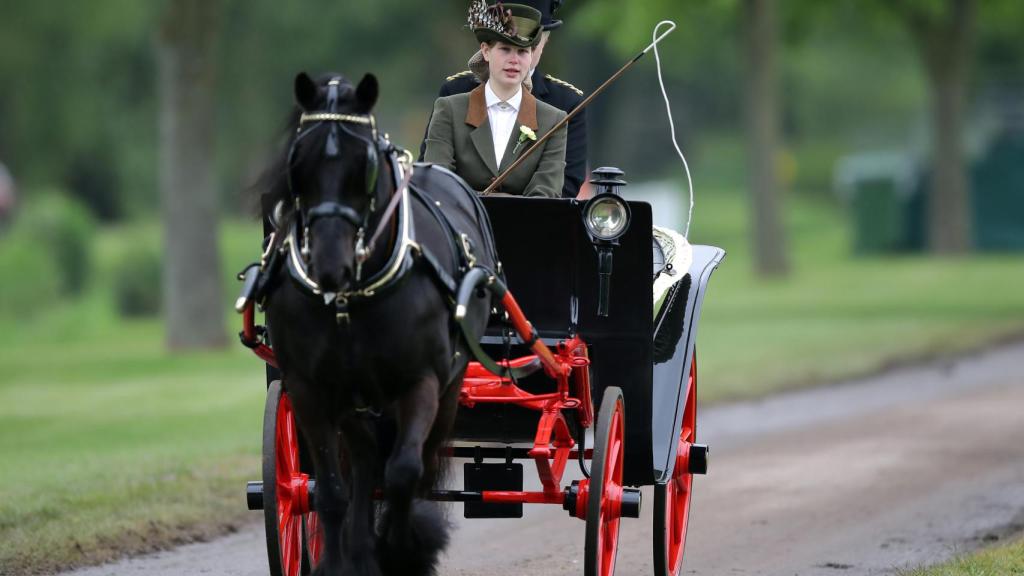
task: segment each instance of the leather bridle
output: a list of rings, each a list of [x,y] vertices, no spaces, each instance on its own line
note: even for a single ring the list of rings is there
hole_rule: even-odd
[[[396,149],[385,139],[379,138],[374,117],[370,114],[363,115],[338,113],[340,94],[341,78],[335,77],[328,82],[326,110],[301,113],[296,135],[288,151],[287,183],[298,217],[303,218],[301,197],[293,185],[292,173],[294,156],[298,143],[322,126],[329,129],[324,148],[324,157],[337,158],[340,154],[340,131],[366,144],[367,157],[365,165],[367,208],[360,212],[347,205],[334,201],[326,201],[309,208],[302,226],[302,258],[308,262],[310,255],[309,245],[310,229],[317,220],[328,218],[338,218],[357,228],[355,252],[356,261],[355,282],[361,282],[362,264],[370,257],[370,248],[365,244],[366,232],[376,208],[377,188],[381,155],[394,155]],[[371,139],[352,130],[347,125],[370,126]],[[314,126],[305,129],[310,123]],[[378,226],[384,226],[383,220]]]

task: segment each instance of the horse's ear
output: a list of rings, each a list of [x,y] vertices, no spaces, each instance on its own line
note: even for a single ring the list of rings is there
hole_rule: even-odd
[[[356,90],[357,107],[359,112],[365,114],[371,111],[377,100],[379,92],[379,86],[376,77],[372,74],[366,74],[361,80]]]
[[[294,91],[297,104],[305,111],[309,111],[314,110],[317,104],[317,100],[319,89],[315,81],[308,75],[304,72],[300,72],[296,77],[294,83]]]

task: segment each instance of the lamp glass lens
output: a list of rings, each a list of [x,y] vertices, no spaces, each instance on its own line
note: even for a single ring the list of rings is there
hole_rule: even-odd
[[[592,204],[588,213],[587,220],[592,233],[602,239],[612,239],[621,233],[627,223],[627,216],[625,207],[619,202],[610,198],[597,201]]]

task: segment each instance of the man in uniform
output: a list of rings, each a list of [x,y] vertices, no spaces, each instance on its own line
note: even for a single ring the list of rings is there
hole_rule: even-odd
[[[533,51],[532,94],[540,100],[568,113],[583,101],[583,92],[567,82],[541,72],[539,65],[543,52],[551,32],[562,25],[562,21],[553,19],[552,15],[561,4],[563,0],[514,0],[518,3],[536,8],[542,15],[542,39]],[[566,151],[566,166],[562,194],[563,198],[576,198],[586,176],[586,111],[583,110],[569,122]],[[480,84],[470,69],[447,77],[439,92],[441,97],[470,92]],[[425,147],[425,141],[420,150],[420,159],[422,160]]]

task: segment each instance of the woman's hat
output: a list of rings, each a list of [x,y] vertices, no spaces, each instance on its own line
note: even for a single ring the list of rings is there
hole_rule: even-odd
[[[500,41],[520,47],[533,47],[540,41],[542,28],[541,24],[542,14],[537,9],[524,5],[498,2],[490,6],[483,0],[473,0],[470,5],[468,15],[468,24],[480,42],[489,42]]]
[[[541,24],[543,31],[553,30],[561,26],[563,22],[553,18],[554,13],[557,11],[563,2],[563,0],[517,0],[518,3],[535,8],[542,13]]]

